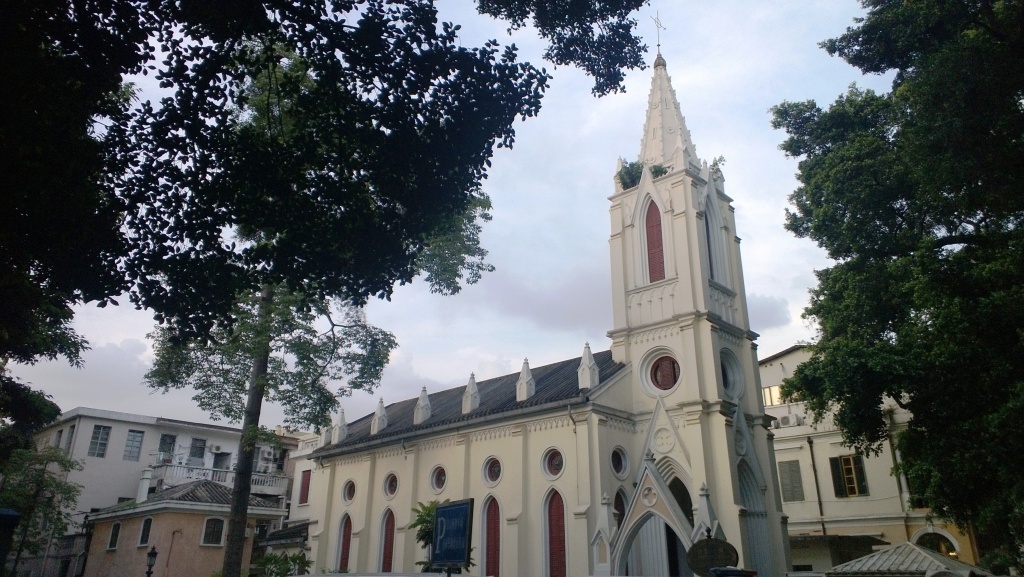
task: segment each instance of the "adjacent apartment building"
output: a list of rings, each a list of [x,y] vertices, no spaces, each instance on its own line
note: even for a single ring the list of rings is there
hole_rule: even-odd
[[[82,574],[86,561],[87,535],[85,529],[89,514],[135,498],[143,472],[150,468],[150,491],[154,492],[198,480],[208,480],[226,487],[232,487],[241,429],[231,427],[81,407],[62,413],[58,420],[36,436],[37,444],[63,447],[72,458],[83,462],[83,470],[70,472],[67,480],[82,486],[72,529],[68,535],[54,535],[47,552],[41,557],[25,559],[19,564],[18,571],[36,577],[76,577]],[[297,439],[278,429],[279,446],[261,445],[255,457],[252,494],[287,506],[291,475],[288,453],[297,447]],[[281,526],[278,520],[270,529]]]
[[[787,515],[793,570],[821,572],[870,553],[877,547],[909,542],[976,566],[980,557],[973,537],[938,519],[929,519],[929,510],[913,507],[906,479],[892,473],[899,459],[894,435],[876,456],[859,455],[842,444],[841,433],[829,418],[815,424],[803,403],[786,403],[781,399],[780,386],[799,364],[811,357],[807,346],[797,345],[760,360],[759,366],[765,412],[774,418],[774,450],[784,511]],[[911,415],[893,404],[888,411],[893,435],[906,425]]]

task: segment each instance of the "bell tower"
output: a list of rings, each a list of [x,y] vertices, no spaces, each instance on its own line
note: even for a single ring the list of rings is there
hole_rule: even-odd
[[[718,160],[709,164],[698,156],[669,77],[665,60],[659,53],[655,61],[646,117],[637,163],[619,163],[610,208],[610,242],[613,306],[612,352],[615,359],[632,367],[634,406],[638,415],[649,415],[647,441],[642,450],[652,456],[652,471],[677,471],[693,503],[707,503],[708,511],[699,512],[689,526],[691,542],[709,528],[738,549],[742,566],[764,575],[782,575],[788,568],[788,550],[771,442],[770,421],[764,414],[757,367],[755,334],[750,330],[734,210]],[[616,556],[629,545],[616,544]]]

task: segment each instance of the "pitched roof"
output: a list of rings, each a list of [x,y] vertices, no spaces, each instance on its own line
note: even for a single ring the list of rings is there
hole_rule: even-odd
[[[413,419],[418,396],[385,406],[389,425],[374,436],[369,429],[374,416],[369,414],[349,424],[346,438],[342,442],[327,445],[314,452],[315,456],[339,455],[361,450],[369,444],[392,442],[400,437],[405,438],[428,434],[449,425],[471,421],[484,417],[497,419],[533,409],[541,410],[558,401],[580,402],[585,399],[579,388],[577,371],[581,362],[581,356],[535,368],[531,367],[531,373],[536,383],[534,395],[523,402],[516,401],[516,386],[520,371],[476,383],[481,403],[477,409],[467,414],[462,414],[462,399],[466,387],[462,386],[430,394],[431,417],[417,426]],[[593,354],[599,370],[599,382],[605,383],[626,366],[614,361],[610,350]]]
[[[912,543],[906,542],[836,566],[825,573],[830,576],[853,575],[925,575],[940,571],[950,571],[968,577],[972,575],[992,575],[986,571],[959,561],[941,553],[923,548]]]
[[[111,513],[161,502],[193,503],[211,505],[221,505],[230,506],[232,489],[210,480],[197,480],[162,490],[152,494],[141,504],[132,499],[101,510],[95,514]],[[249,507],[272,508],[280,508],[277,502],[255,496],[249,496]]]

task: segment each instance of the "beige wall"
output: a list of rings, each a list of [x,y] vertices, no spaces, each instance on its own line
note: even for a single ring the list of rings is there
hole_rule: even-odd
[[[211,516],[225,519],[225,540],[226,534],[227,515],[210,515],[198,513],[172,512],[154,514],[148,545],[138,546],[144,517],[99,521],[95,525],[84,577],[138,577],[144,575],[146,570],[146,555],[152,547],[156,547],[158,555],[153,571],[153,577],[206,577],[221,569],[224,553],[223,539],[221,545],[202,545],[201,541],[205,520]],[[107,549],[111,528],[114,522],[122,523],[117,548],[113,550]],[[245,540],[243,560],[251,557],[252,537]]]

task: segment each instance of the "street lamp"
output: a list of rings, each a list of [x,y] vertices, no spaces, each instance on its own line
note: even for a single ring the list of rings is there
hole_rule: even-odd
[[[152,577],[152,571],[156,561],[156,558],[158,554],[154,545],[146,555],[147,559],[146,562],[147,566],[146,577]]]

